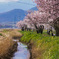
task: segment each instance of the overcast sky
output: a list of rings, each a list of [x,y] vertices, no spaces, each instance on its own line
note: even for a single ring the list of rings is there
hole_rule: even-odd
[[[31,8],[36,6],[36,4],[31,0],[0,0],[0,13],[6,12],[10,10],[16,9],[20,9],[27,10]]]

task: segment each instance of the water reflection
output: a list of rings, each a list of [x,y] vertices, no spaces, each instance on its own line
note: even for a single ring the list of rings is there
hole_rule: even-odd
[[[17,41],[18,45],[17,50],[14,54],[15,55],[11,58],[13,59],[29,59],[30,57],[30,55],[29,50],[28,50],[26,45],[22,44],[22,43]],[[16,41],[16,40],[15,39],[15,41]]]

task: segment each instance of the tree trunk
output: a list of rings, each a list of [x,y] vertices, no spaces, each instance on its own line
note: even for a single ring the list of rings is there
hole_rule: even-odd
[[[57,29],[56,32],[56,36],[59,36],[59,29]]]
[[[57,18],[55,18],[57,19],[53,21],[55,30],[56,30],[56,36],[59,36],[59,17]]]

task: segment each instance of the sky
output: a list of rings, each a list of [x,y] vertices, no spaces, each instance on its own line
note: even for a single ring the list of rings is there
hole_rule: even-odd
[[[6,12],[14,9],[20,9],[27,10],[31,9],[31,8],[36,6],[36,4],[31,0],[0,0],[0,13]]]

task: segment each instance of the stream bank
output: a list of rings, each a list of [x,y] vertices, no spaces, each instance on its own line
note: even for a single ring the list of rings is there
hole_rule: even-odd
[[[24,31],[18,31],[24,35],[22,36],[20,41],[27,44],[28,46],[29,52],[30,50],[30,56],[31,54],[30,59],[59,59],[59,42],[58,44],[59,40],[59,37],[55,36],[56,37],[52,36],[49,36],[44,30],[43,34],[38,33],[40,34],[35,33],[37,32]]]
[[[6,33],[6,35],[10,34],[9,39],[11,36],[11,39],[15,38],[13,39],[19,39],[19,42],[23,42],[24,43],[28,46],[28,50],[30,51],[30,59],[59,59],[59,37],[55,36],[55,37],[47,35],[47,33],[45,32],[42,34],[37,34],[36,32],[24,31],[19,31],[18,29],[16,30],[5,30],[4,29],[3,34]],[[0,58],[1,59],[8,59],[6,58]],[[23,34],[23,35],[22,36],[22,34]],[[7,52],[7,54],[8,54],[8,53]],[[52,53],[53,53],[53,54],[52,55]],[[13,56],[13,55],[12,54],[12,56]]]
[[[0,55],[0,59],[10,59],[13,55],[16,50],[17,52],[17,43],[15,42],[11,48],[10,46],[10,48],[7,52],[7,53],[1,56]]]
[[[10,59],[30,59],[30,53],[28,49],[27,50],[27,45],[26,45],[22,43],[17,40],[13,40],[17,42],[18,46],[17,47],[17,51],[14,53],[12,58]]]

